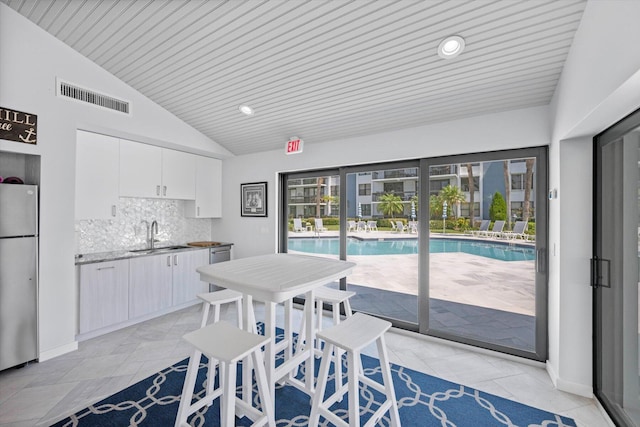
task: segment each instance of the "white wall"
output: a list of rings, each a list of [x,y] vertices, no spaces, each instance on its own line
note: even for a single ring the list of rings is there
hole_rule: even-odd
[[[235,242],[234,253],[237,258],[273,252],[277,247],[277,206],[276,182],[278,172],[284,172],[369,163],[476,152],[492,151],[512,148],[548,145],[550,139],[547,107],[537,107],[443,123],[360,137],[315,144],[311,141],[305,141],[304,152],[296,155],[285,155],[285,140],[281,150],[253,154],[226,159],[223,163],[223,218],[213,222],[213,239]],[[268,218],[249,218],[240,216],[240,183],[268,181]]]
[[[39,319],[40,353],[43,360],[75,348],[76,312],[76,294],[74,271],[74,215],[75,141],[77,128],[91,130],[193,152],[223,158],[230,155],[228,151],[184,123],[39,28],[3,4],[0,4],[0,106],[38,115],[38,145],[34,146],[8,141],[0,140],[0,150],[41,155],[40,222],[40,274]],[[132,102],[132,117],[55,97],[56,77]]]
[[[549,287],[549,354],[548,369],[558,388],[575,393],[590,396],[592,391],[592,340],[591,289],[589,285],[589,260],[591,256],[592,226],[592,138],[596,135],[640,106],[640,47],[637,42],[640,38],[640,26],[636,23],[640,12],[640,2],[633,0],[606,1],[589,1],[566,63],[550,109],[553,124],[550,163],[550,187],[559,189],[559,198],[550,202],[549,211],[550,282]]]

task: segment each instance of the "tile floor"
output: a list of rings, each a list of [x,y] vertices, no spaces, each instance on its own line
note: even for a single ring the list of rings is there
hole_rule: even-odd
[[[79,350],[42,363],[35,363],[23,368],[0,371],[0,426],[22,427],[49,424],[72,412],[128,386],[188,356],[191,349],[180,340],[183,334],[198,327],[201,319],[200,305],[79,343]],[[573,417],[580,427],[610,426],[592,400],[555,390],[543,366],[538,364],[422,337],[411,333],[393,330],[387,334],[387,345],[392,362],[420,371],[546,410]],[[235,318],[234,307],[224,308],[222,318],[233,322]],[[260,319],[261,307],[256,307],[256,315]],[[375,349],[371,348],[367,352],[375,356]]]

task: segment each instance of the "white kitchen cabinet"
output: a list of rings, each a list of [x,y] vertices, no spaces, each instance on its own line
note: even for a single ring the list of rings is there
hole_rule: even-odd
[[[79,333],[82,334],[126,321],[129,316],[129,260],[114,261],[80,265],[79,294]]]
[[[121,197],[160,198],[191,200],[195,199],[195,193],[196,155],[146,144],[120,139],[120,156],[119,189]]]
[[[187,201],[185,208],[185,215],[189,217],[200,218],[210,218],[221,217],[222,193],[221,180],[222,182],[222,160],[200,156],[196,156],[196,186],[195,201]]]
[[[119,176],[119,193],[121,197],[159,198],[162,197],[162,148],[154,146],[121,139],[120,142],[120,150],[119,163],[120,167]]]
[[[159,311],[168,308],[172,305],[172,254],[158,254],[160,255],[147,256],[130,259],[129,280],[129,318],[132,319]]]
[[[167,149],[162,149],[162,197],[172,199],[193,200],[196,196],[196,158],[199,156],[183,152]]]
[[[172,305],[177,305],[196,300],[198,293],[208,292],[208,283],[200,281],[200,274],[196,272],[196,268],[205,265],[209,264],[209,249],[179,252],[172,255],[173,267],[172,275],[173,279],[173,294]]]
[[[76,147],[75,220],[94,219],[112,219],[116,217],[119,197],[119,140],[109,136],[78,130]]]

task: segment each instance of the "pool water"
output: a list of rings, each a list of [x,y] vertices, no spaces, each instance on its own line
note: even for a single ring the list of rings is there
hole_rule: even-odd
[[[460,252],[505,261],[516,261],[535,260],[536,254],[534,248],[529,248],[498,242],[484,242],[455,239],[430,239],[430,253],[451,253]],[[363,240],[347,238],[347,255],[385,255],[418,254],[418,240]],[[288,242],[288,249],[292,251],[320,254],[339,255],[339,238],[290,238]]]

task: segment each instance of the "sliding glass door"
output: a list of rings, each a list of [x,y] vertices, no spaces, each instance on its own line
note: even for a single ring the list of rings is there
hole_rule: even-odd
[[[339,239],[340,221],[340,178],[337,171],[324,171],[320,173],[306,173],[289,176],[283,183],[283,195],[285,195],[284,217],[286,221],[282,245],[290,252],[338,259],[340,255]]]
[[[595,378],[594,391],[617,425],[640,426],[640,323],[639,319],[640,255],[640,112],[637,112],[597,137],[595,147],[595,163],[596,167],[594,215],[595,232],[593,269],[594,303],[594,350]]]
[[[500,152],[347,167],[331,170],[284,174],[281,181],[281,251],[334,257],[357,263],[353,273],[339,284],[329,284],[357,292],[350,302],[354,309],[388,319],[396,326],[430,335],[543,361],[547,356],[546,299],[547,156],[545,147]],[[317,217],[323,221],[323,229],[316,226]]]
[[[546,242],[546,187],[545,149],[539,149],[460,156],[425,161],[429,206],[428,296],[423,297],[424,311],[428,313],[423,322],[423,329],[429,334],[542,360],[546,357],[546,273],[543,268]]]
[[[346,259],[357,264],[348,281],[347,288],[358,293],[352,302],[353,309],[407,324],[418,325],[418,252],[419,224],[416,218],[420,208],[419,197],[419,163],[415,161],[395,164],[348,168],[344,173],[346,185]]]

